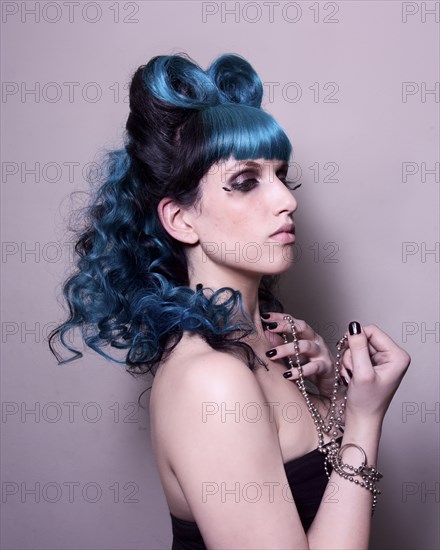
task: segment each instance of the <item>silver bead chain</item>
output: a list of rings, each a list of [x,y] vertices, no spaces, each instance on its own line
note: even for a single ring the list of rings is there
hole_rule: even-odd
[[[372,514],[376,508],[377,496],[381,492],[375,487],[374,483],[383,477],[376,468],[366,465],[366,454],[360,446],[350,443],[345,445],[341,448],[336,440],[339,430],[343,425],[343,416],[345,411],[347,396],[345,395],[338,408],[337,398],[338,390],[342,382],[340,372],[342,353],[348,342],[348,338],[346,334],[336,343],[335,377],[333,385],[329,415],[329,421],[327,426],[318,409],[312,402],[306,390],[303,372],[300,357],[298,338],[294,320],[289,314],[283,317],[289,323],[293,340],[295,362],[291,356],[287,357],[289,368],[296,368],[298,372],[298,379],[296,383],[305,401],[314,422],[318,435],[318,450],[325,455],[324,467],[327,477],[331,478],[328,468],[328,462],[339,475],[372,492],[373,496]],[[360,467],[356,468],[342,462],[341,456],[344,449],[349,446],[358,448],[365,458]],[[330,444],[324,445],[324,434],[331,434]],[[284,343],[288,343],[288,336],[282,333]],[[361,477],[363,481],[355,479],[356,475]],[[350,473],[343,469],[349,469]]]
[[[340,363],[342,355],[341,352],[347,341],[347,336],[342,337],[337,344],[337,351],[335,365],[335,377],[332,391],[329,422],[326,426],[321,415],[316,407],[312,402],[306,390],[302,367],[300,359],[298,339],[294,320],[291,316],[287,315],[283,317],[290,325],[292,335],[295,354],[295,363],[290,355],[288,358],[289,368],[297,368],[299,377],[296,383],[306,403],[311,415],[318,433],[318,448],[322,454],[326,454],[327,450],[324,446],[324,435],[331,432],[332,438],[329,447],[334,445],[339,449],[336,439],[338,435],[338,429],[342,426],[343,422],[342,418],[345,411],[346,401],[346,395],[338,410],[337,397],[338,389],[340,386]],[[288,343],[287,335],[283,334],[284,343]]]

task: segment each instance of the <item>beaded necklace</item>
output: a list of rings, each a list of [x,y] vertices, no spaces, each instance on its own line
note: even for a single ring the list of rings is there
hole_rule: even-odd
[[[373,493],[372,514],[376,508],[377,496],[381,492],[375,487],[375,482],[380,480],[383,476],[374,466],[367,466],[367,458],[362,448],[352,443],[346,444],[340,448],[336,438],[343,423],[342,417],[345,411],[347,398],[346,394],[337,410],[337,395],[341,382],[340,371],[342,352],[349,340],[346,334],[338,341],[336,347],[335,376],[332,392],[329,421],[327,426],[318,409],[312,402],[306,390],[303,372],[300,357],[298,339],[294,319],[287,314],[284,318],[290,326],[295,355],[295,361],[288,355],[289,368],[297,368],[299,377],[296,383],[306,403],[315,425],[318,435],[318,450],[326,456],[324,466],[327,477],[330,478],[328,463],[332,465],[333,469],[342,477],[368,490]],[[349,447],[356,447],[362,454],[362,462],[358,469],[342,462],[342,451]],[[324,446],[324,434],[331,433],[331,440],[328,445]],[[282,333],[284,343],[289,343],[287,335]],[[354,478],[359,476],[363,481]]]
[[[290,355],[288,358],[289,368],[297,368],[299,377],[296,383],[306,403],[313,420],[318,433],[318,448],[324,455],[328,451],[324,446],[324,434],[331,433],[332,437],[330,447],[334,445],[338,446],[335,439],[338,435],[338,430],[342,425],[342,416],[345,412],[346,400],[346,395],[340,406],[339,410],[337,410],[337,395],[340,384],[340,363],[342,355],[341,353],[347,341],[346,335],[338,341],[335,368],[335,379],[333,385],[331,400],[329,423],[326,425],[316,406],[312,402],[306,390],[302,366],[300,360],[299,347],[297,333],[293,318],[287,314],[284,318],[290,325],[295,353],[295,363]],[[283,332],[284,343],[288,343],[288,336]]]

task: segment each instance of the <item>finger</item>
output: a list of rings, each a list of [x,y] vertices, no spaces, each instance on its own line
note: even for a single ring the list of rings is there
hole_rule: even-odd
[[[353,371],[353,379],[371,377],[374,373],[369,353],[367,336],[358,322],[350,322],[349,327],[348,344],[351,352],[351,356]]]
[[[341,366],[339,373],[340,377],[341,377],[348,383],[349,383],[352,377],[352,371],[347,369],[346,368]]]
[[[317,357],[321,354],[321,347],[317,344],[308,340],[300,340],[297,342],[298,352],[299,354],[308,358]],[[284,358],[288,356],[294,357],[296,353],[295,347],[294,343],[287,343],[273,348],[267,352],[266,351],[266,356],[270,358]]]
[[[285,313],[271,312],[267,314],[266,313],[264,319],[263,317],[265,323],[277,323],[277,326],[273,328],[269,328],[270,331],[280,333],[284,332],[291,334],[291,326],[287,319],[283,319],[287,314]],[[320,338],[310,326],[304,321],[300,319],[297,319],[291,316],[294,322],[297,335],[304,339],[315,340],[316,337]],[[270,316],[266,319],[266,315]]]
[[[368,347],[370,356],[373,356],[376,352],[377,354],[377,350],[374,347],[369,341],[368,343]]]
[[[342,367],[351,372],[352,372],[353,368],[353,364],[352,360],[351,351],[349,348],[343,355],[342,358]]]
[[[339,369],[340,376],[347,382],[349,382],[352,376],[352,369],[353,369],[352,365],[351,352],[349,348],[344,348],[339,352],[341,357],[339,363],[340,364]]]
[[[342,350],[342,365],[346,366],[351,372],[352,368],[352,364],[351,353],[350,349],[346,349]],[[377,362],[378,357],[382,357],[384,355],[378,351],[370,344],[368,344],[368,349],[371,361],[373,365]]]
[[[366,335],[370,346],[372,346],[375,352],[380,351],[384,352],[392,350],[399,350],[401,349],[396,342],[378,327],[373,324],[368,325],[364,325],[363,329]]]
[[[307,363],[302,366],[302,372],[304,377],[306,378],[311,376],[320,374],[325,368],[324,361],[317,360],[319,361],[311,361]],[[294,369],[289,370],[284,373],[284,377],[290,380],[295,381],[299,379],[299,373],[298,369],[294,368]]]
[[[397,372],[405,372],[410,363],[411,359],[407,352],[402,348],[390,337],[378,327],[373,324],[371,325],[366,325],[364,328],[365,333],[369,341],[369,345],[373,347],[374,351],[372,361],[373,365],[377,365],[377,368],[380,368],[382,364],[387,364],[389,370]]]
[[[375,367],[382,364],[388,363],[390,358],[390,353],[388,352],[378,352],[371,354],[371,361],[374,367]]]

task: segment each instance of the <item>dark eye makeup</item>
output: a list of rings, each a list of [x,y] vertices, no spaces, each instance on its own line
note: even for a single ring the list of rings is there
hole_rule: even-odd
[[[243,192],[248,192],[255,188],[258,185],[261,174],[257,172],[243,171],[233,177],[234,178],[232,182],[230,182],[229,187],[225,186],[221,188],[229,192],[236,190]],[[287,173],[284,168],[279,170],[276,175],[279,180],[282,181],[287,188],[292,191],[297,189],[303,184],[298,184],[295,182],[287,179]]]

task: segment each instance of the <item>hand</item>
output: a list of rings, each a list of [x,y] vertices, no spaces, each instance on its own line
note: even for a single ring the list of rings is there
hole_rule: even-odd
[[[303,359],[302,364],[303,375],[311,380],[323,395],[331,395],[333,389],[334,379],[335,360],[333,356],[322,337],[318,334],[303,320],[294,319],[295,326],[297,334],[300,355]],[[281,313],[271,312],[269,318],[264,320],[265,323],[277,322],[277,327],[273,329],[268,329],[272,333],[291,333],[290,324],[284,319],[285,313]],[[285,358],[291,356],[295,362],[295,352],[293,343],[288,343],[273,347],[277,354],[272,356],[275,359]],[[293,381],[298,379],[298,370],[292,369],[292,375],[290,379]]]
[[[391,338],[375,325],[366,325],[361,329],[361,333],[347,336],[349,347],[344,354],[342,361],[345,369],[351,371],[352,375],[347,392],[347,399],[346,418],[350,417],[359,418],[372,417],[382,420],[389,405],[410,363],[411,359],[407,352],[397,345]]]

